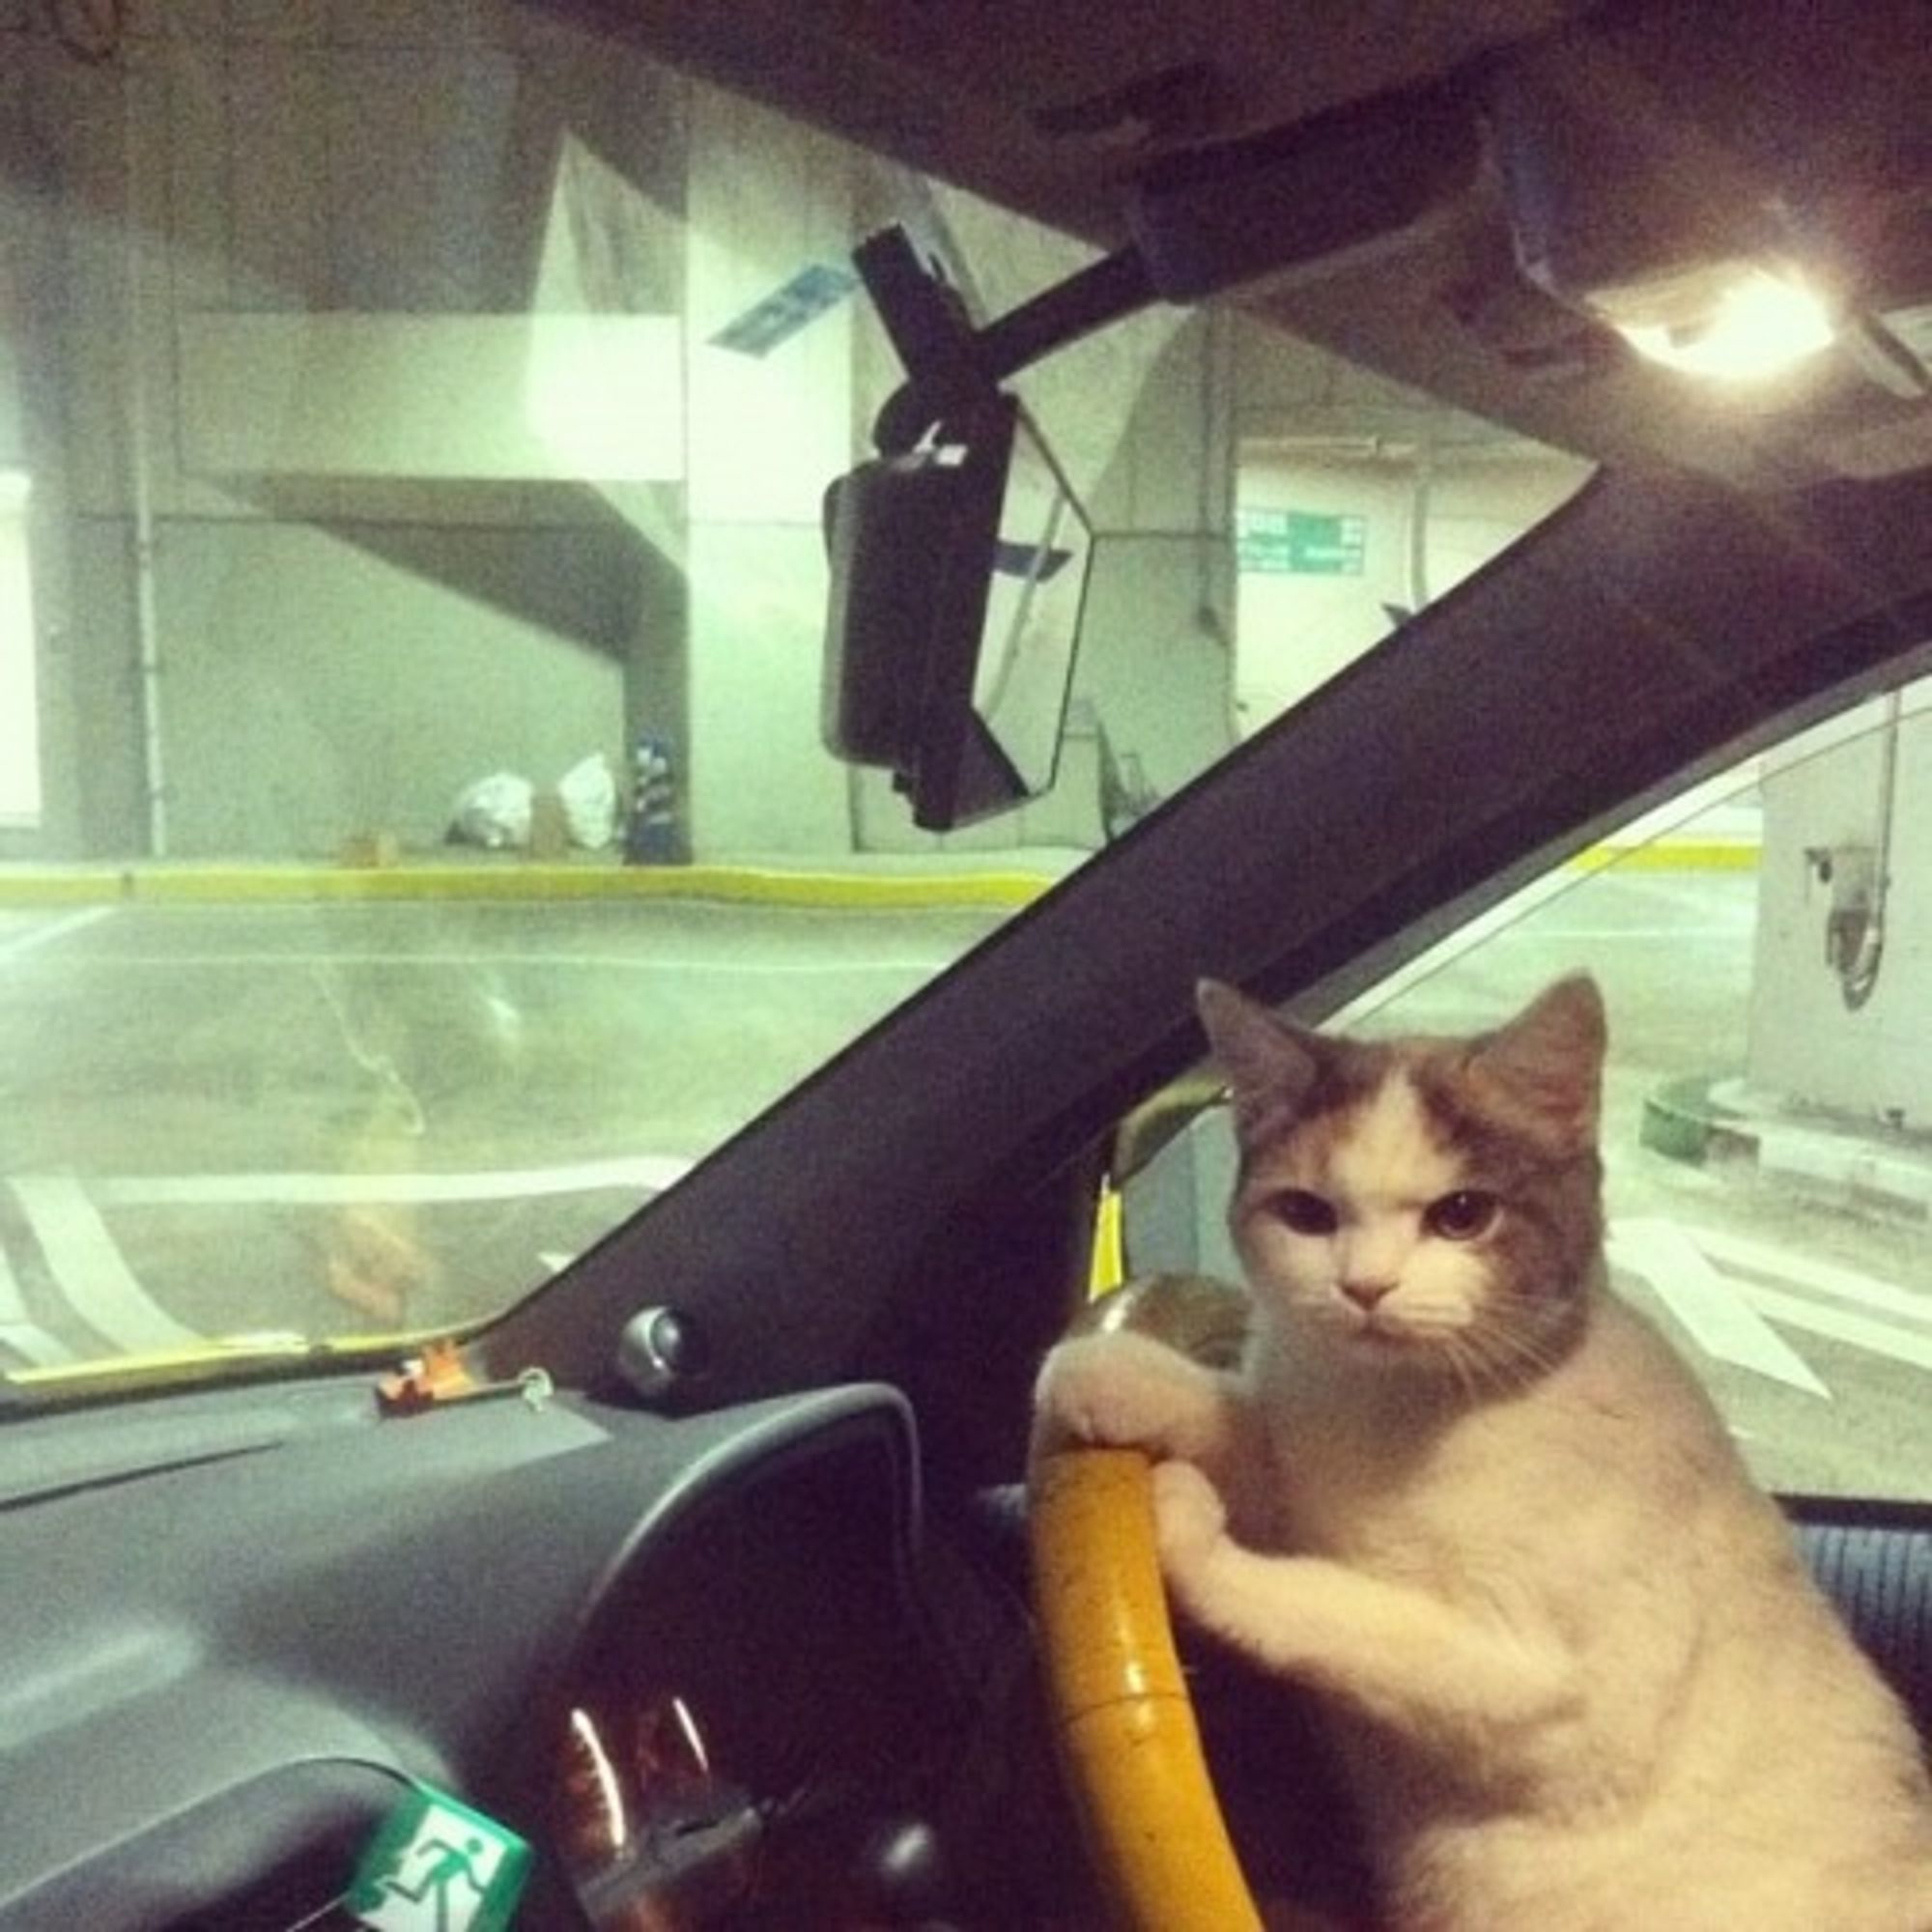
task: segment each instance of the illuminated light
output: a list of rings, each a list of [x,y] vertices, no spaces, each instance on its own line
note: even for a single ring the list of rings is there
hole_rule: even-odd
[[[1719,382],[1748,382],[1777,375],[1829,346],[1836,334],[1830,305],[1817,292],[1798,278],[1750,265],[1727,264],[1677,278],[1667,286],[1594,298],[1591,304],[1640,355],[1677,371]]]
[[[619,1780],[593,1719],[582,1708],[575,1708],[570,1715],[571,1729],[592,1770],[613,1850],[620,1849],[629,1841],[629,1830]]]

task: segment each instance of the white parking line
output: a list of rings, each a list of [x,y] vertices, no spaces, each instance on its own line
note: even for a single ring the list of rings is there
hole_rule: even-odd
[[[15,1177],[11,1183],[64,1300],[89,1327],[125,1352],[150,1352],[200,1346],[204,1338],[167,1314],[136,1281],[79,1181],[63,1176]]]
[[[100,1207],[205,1206],[209,1207],[419,1205],[544,1198],[610,1188],[644,1196],[665,1190],[688,1173],[695,1162],[683,1156],[644,1155],[526,1170],[490,1170],[462,1173],[292,1173],[109,1178],[87,1182],[62,1175],[17,1176],[9,1182],[67,1307],[104,1341],[125,1352],[139,1353],[200,1346],[205,1338],[168,1314],[138,1282],[101,1219]],[[0,1343],[41,1367],[74,1359],[76,1350],[32,1321],[5,1253],[0,1251]],[[546,1255],[545,1263],[554,1271],[571,1258]]]
[[[689,1172],[694,1163],[685,1157],[642,1155],[526,1170],[371,1173],[249,1173],[173,1177],[104,1178],[88,1183],[92,1199],[105,1206],[242,1205],[332,1206],[379,1203],[428,1204],[526,1199],[608,1189],[654,1193],[663,1191]]]
[[[1742,1291],[1755,1309],[1778,1321],[1861,1348],[1866,1351],[1932,1371],[1932,1335],[1920,1335],[1903,1330],[1891,1322],[1815,1303],[1795,1295],[1752,1284]]]
[[[1637,1275],[1651,1288],[1705,1353],[1823,1396],[1829,1390],[1769,1323],[1827,1338],[1894,1361],[1932,1371],[1932,1298],[1847,1267],[1705,1227],[1687,1228],[1666,1219],[1638,1217],[1611,1224],[1607,1247],[1613,1264]]]
[[[1829,1399],[1829,1389],[1733,1282],[1720,1275],[1687,1230],[1662,1218],[1638,1217],[1612,1222],[1605,1246],[1612,1265],[1638,1275],[1654,1292],[1701,1350],[1708,1355]]]
[[[35,1367],[53,1366],[73,1359],[74,1352],[68,1345],[31,1320],[16,1278],[4,1249],[0,1249],[0,1346],[14,1350]]]
[[[109,903],[80,908],[65,916],[37,926],[9,940],[0,941],[0,962],[15,959],[107,918],[119,908]]]
[[[140,955],[102,952],[84,959],[89,970],[171,973],[186,970],[405,970],[419,967],[476,975],[497,968],[534,968],[546,971],[618,972],[641,975],[699,974],[709,977],[778,979],[823,976],[932,976],[952,963],[954,953],[924,956],[882,955],[855,958],[753,959],[738,955],[642,956],[624,953],[503,952],[288,952],[269,951],[254,952],[157,952]],[[22,938],[43,944],[37,934]]]
[[[1698,1246],[1722,1264],[1761,1277],[1767,1284],[1822,1295],[1875,1311],[1904,1321],[1932,1328],[1932,1293],[1918,1293],[1843,1266],[1792,1253],[1717,1230],[1698,1228],[1695,1237]],[[1753,1286],[1747,1284],[1745,1292],[1750,1295]]]

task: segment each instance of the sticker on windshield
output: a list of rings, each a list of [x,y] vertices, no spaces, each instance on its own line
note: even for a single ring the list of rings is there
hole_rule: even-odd
[[[359,1924],[383,1932],[506,1932],[530,1865],[530,1847],[514,1833],[445,1794],[418,1785],[389,1815],[364,1854],[343,1904]]]

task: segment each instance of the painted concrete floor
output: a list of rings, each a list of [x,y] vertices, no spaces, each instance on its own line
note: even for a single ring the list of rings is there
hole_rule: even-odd
[[[999,923],[1000,910],[760,907],[648,900],[562,904],[121,905],[0,914],[0,1350],[46,1366],[76,1355],[176,1348],[200,1338],[292,1330],[311,1336],[455,1323],[506,1306]]]

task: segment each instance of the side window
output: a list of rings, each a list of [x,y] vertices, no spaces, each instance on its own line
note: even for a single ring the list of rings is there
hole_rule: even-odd
[[[1711,1388],[1763,1482],[1782,1492],[1932,1496],[1932,678],[1875,698],[1768,752],[1490,912],[1336,1015],[1336,1024],[1372,1033],[1472,1031],[1492,1024],[1558,975],[1583,966],[1599,979],[1612,1022],[1603,1137],[1613,1285],[1655,1316]],[[1127,1185],[1129,1265],[1235,1270],[1220,1216],[1233,1170],[1226,1117],[1210,1108]]]

